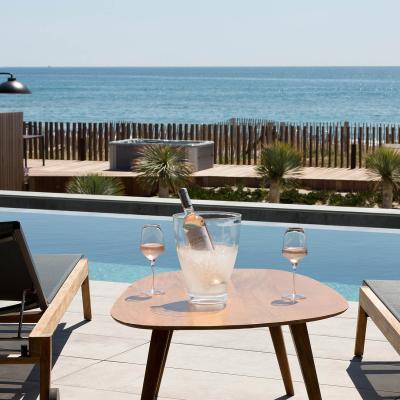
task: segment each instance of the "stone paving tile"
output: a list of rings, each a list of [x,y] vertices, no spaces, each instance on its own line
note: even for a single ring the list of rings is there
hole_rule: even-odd
[[[68,312],[63,317],[59,330],[73,330],[74,333],[92,334],[102,336],[106,336],[118,338],[149,340],[151,335],[151,331],[143,329],[135,329],[118,323],[108,315],[100,315],[94,314],[91,323],[82,323],[82,316],[76,313]]]
[[[54,385],[60,389],[60,398],[62,395],[62,399],[102,400],[140,400],[140,395],[138,394],[126,393],[118,391],[110,391],[87,388],[78,387],[62,385]],[[180,400],[182,399],[177,399],[162,397],[158,396],[158,400]]]
[[[351,378],[356,382],[359,387],[369,388],[373,388],[379,392],[388,391],[396,394],[400,399],[400,361],[396,362],[388,362],[364,361],[360,362],[354,362],[349,365],[347,372]]]
[[[180,331],[174,332],[172,342],[177,343],[216,347],[267,352],[275,353],[268,329],[260,330],[251,330],[195,331]],[[343,338],[328,336],[310,335],[310,339],[313,351],[315,357],[348,360],[353,359],[354,343],[354,338]],[[367,340],[365,350],[365,360],[378,360],[383,361],[398,360],[398,354],[387,341],[382,342],[380,341]],[[289,332],[285,332],[284,335],[287,352],[292,355],[296,354],[291,336]]]
[[[52,370],[52,378],[53,380],[61,378],[88,367],[98,362],[99,361],[83,358],[81,358],[59,356],[57,357],[53,357],[54,366]],[[2,365],[0,369],[0,380],[5,378],[20,381],[27,380],[33,382],[39,382],[39,366],[29,365]]]
[[[118,295],[114,297],[91,296],[91,300],[92,310],[93,314],[98,315],[105,315],[109,317],[112,306],[117,299]],[[83,315],[82,306],[82,302],[80,296],[76,296],[71,303],[70,307],[68,309],[69,312],[79,313],[79,314]]]
[[[275,355],[271,353],[251,352],[247,351],[186,345],[174,344],[170,347],[167,362],[167,367],[191,370],[250,376],[264,378],[280,379],[281,376],[279,370]],[[111,358],[109,360],[127,363],[140,364],[146,364],[148,347],[147,345]],[[294,368],[298,370],[297,364],[294,364]],[[297,374],[300,380],[300,371]]]
[[[160,390],[160,396],[174,399],[207,400],[218,400],[222,399],[237,400],[250,399],[254,400],[261,399],[285,399],[283,384],[280,379],[259,378],[241,375],[242,376],[172,368],[167,367],[165,372]],[[141,391],[144,371],[144,365],[102,362],[82,371],[54,382],[62,387],[71,386],[77,388],[81,387],[85,388],[89,387],[114,392],[126,392],[138,395]],[[324,399],[342,400],[363,399],[371,400],[382,399],[374,390],[358,390],[353,387],[339,387],[321,384],[322,395]],[[296,395],[292,399],[307,399],[304,385],[300,382],[294,382]],[[387,392],[382,392],[387,396],[394,394]],[[104,375],[109,379],[103,379]]]
[[[55,385],[65,385],[77,387],[83,387],[103,390],[125,392],[136,394],[140,394],[143,380],[145,365],[136,365],[103,361],[92,366],[82,371],[54,381]]]
[[[264,328],[245,330],[235,330],[191,332],[175,332],[173,337],[175,342],[251,350],[272,352],[273,350],[268,331]],[[150,331],[130,328],[117,323],[108,316],[94,315],[93,321],[89,323],[83,323],[81,314],[73,313],[66,313],[63,321],[59,330],[67,331],[73,329],[73,333],[82,333],[148,341],[150,337]],[[353,351],[354,331],[351,337],[340,339],[332,336],[328,336],[324,334],[332,334],[332,326],[335,327],[337,322],[344,322],[336,318],[330,319],[327,326],[322,326],[323,329],[314,329],[315,325],[321,325],[322,321],[310,324],[310,333],[315,331],[317,335],[311,335],[311,340],[315,356],[345,359],[350,359]],[[375,343],[369,340],[367,341],[365,357],[374,360],[373,354],[380,354],[379,360],[391,360],[395,354],[385,338],[375,329],[378,336],[382,343]],[[288,353],[295,354],[290,335],[286,331],[285,335]],[[374,330],[374,324],[370,322],[367,337],[371,339],[370,331]],[[318,334],[323,334],[323,338],[317,338]]]
[[[354,338],[356,331],[356,320],[351,319],[347,318],[341,318],[336,317],[313,322],[307,324],[309,333],[311,335],[319,335],[341,337]],[[386,341],[386,339],[372,321],[368,321],[366,338],[370,340],[375,340]],[[289,331],[288,327],[284,325],[283,330],[285,331]]]
[[[167,361],[167,366],[174,368],[221,373],[235,375],[243,375],[263,378],[280,379],[281,377],[275,355],[271,353],[251,352],[247,351],[205,347],[175,344],[171,346]],[[318,364],[319,378],[321,383],[350,387],[354,386],[353,382],[350,380],[346,370],[349,365],[349,361],[345,361],[328,359],[315,359],[316,366]],[[142,346],[110,359],[114,361],[138,364],[146,364],[148,346]],[[299,381],[303,380],[301,374],[296,356],[289,356],[293,379]],[[334,377],[331,372],[335,371]]]
[[[98,281],[90,280],[90,286],[91,296],[94,297],[98,296],[105,297],[109,297],[115,299],[129,286],[129,283],[112,282],[104,281]]]
[[[249,351],[215,348],[187,345],[173,344],[170,349],[167,361],[167,367],[191,370],[196,370],[236,375],[243,375],[264,378],[280,379],[281,377],[276,359],[275,354]],[[363,374],[362,370],[358,368],[361,364],[357,361],[351,364],[349,360],[326,359],[322,358],[315,358],[315,362],[319,377],[320,383],[341,386],[352,387],[356,384],[361,388],[365,388],[365,380],[361,379]],[[148,346],[146,345],[111,358],[110,360],[114,361],[138,364],[146,364]],[[289,360],[291,367],[293,379],[298,381],[302,381],[302,377],[296,356],[289,354]],[[352,367],[352,378],[348,375],[347,368]]]
[[[106,391],[88,388],[68,386],[54,385],[52,387],[58,387],[60,391],[60,396],[61,400],[131,400],[140,400],[140,395],[137,395],[130,393]],[[26,383],[11,381],[9,382],[1,381],[0,400],[40,400],[38,393],[38,384],[31,382],[24,382]],[[159,400],[182,400],[163,397],[159,397]]]
[[[352,318],[356,319],[357,318],[358,310],[358,302],[348,302],[349,306],[348,310],[342,314],[337,317],[344,318]]]
[[[147,342],[146,340],[140,339],[134,339],[116,338],[104,336],[77,333],[73,333],[70,335],[56,335],[53,339],[53,353],[71,357],[78,357],[99,360],[107,359],[108,358],[139,346]]]
[[[354,353],[354,338],[345,338],[326,336],[310,335],[310,339],[313,351],[314,357],[319,358],[326,358],[343,360],[344,361],[353,359]],[[365,347],[365,355],[364,360],[390,361],[399,360],[398,354],[387,341],[384,342],[372,340],[367,340]],[[290,354],[295,354],[294,346],[291,343],[291,338],[289,334],[285,334],[285,339],[286,343],[290,343]]]
[[[88,323],[83,322],[81,297],[77,296],[63,319],[54,339],[54,353],[57,358],[53,373],[53,386],[60,386],[64,398],[125,400],[139,398],[142,385],[150,335],[150,331],[130,328],[117,323],[110,317],[110,308],[127,284],[91,281],[91,288],[94,319]],[[284,390],[268,330],[264,328],[246,330],[175,332],[160,393],[165,400],[228,399],[283,399]],[[309,330],[323,398],[343,400],[362,399],[393,399],[400,394],[400,358],[372,322],[368,324],[366,349],[363,362],[356,361],[350,362],[352,357],[358,304],[350,301],[348,311],[340,316],[309,324]],[[18,399],[23,392],[29,392],[22,399],[33,400],[37,397],[37,372],[27,373],[28,381],[22,382],[26,377],[18,368],[13,375],[1,368],[0,373],[0,399]],[[283,328],[296,389],[295,399],[307,399],[300,371],[288,328]]]
[[[315,356],[320,357],[340,359],[344,361],[351,359],[353,349],[355,329],[355,318],[357,317],[358,303],[350,302],[348,310],[343,314],[335,318],[310,324],[311,340]],[[262,328],[242,331],[214,331],[194,332],[175,332],[173,342],[178,342],[207,345],[258,351],[272,352],[273,348],[269,337]],[[115,300],[127,286],[126,284],[110,284],[106,282],[92,282],[92,293],[97,295],[93,301],[96,305],[95,312],[97,319],[91,323],[77,328],[77,332],[96,333],[98,326],[103,334],[128,338],[132,337],[149,338],[150,333],[146,331],[125,327],[114,322],[109,316],[109,312]],[[368,339],[382,340],[378,342],[368,340],[366,346],[366,355],[365,360],[375,360],[373,354],[379,354],[379,361],[387,361],[395,359],[396,355],[381,333],[370,322],[367,335]],[[71,308],[68,318],[74,320],[81,311],[81,300],[77,298]],[[291,339],[290,334],[286,332],[285,337],[289,354],[294,355],[295,353]],[[143,353],[143,363],[147,352],[147,346],[142,346],[136,350]],[[122,353],[126,355],[130,351]]]

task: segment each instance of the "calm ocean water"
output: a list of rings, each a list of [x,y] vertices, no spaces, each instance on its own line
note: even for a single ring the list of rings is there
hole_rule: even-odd
[[[332,121],[347,120],[355,122],[400,122],[400,67],[294,67],[258,68],[245,67],[241,68],[5,68],[16,74],[17,78],[28,85],[34,94],[27,96],[0,95],[0,111],[24,111],[25,120],[50,121],[93,121],[126,120],[142,122],[219,122],[233,117],[258,118],[286,121]]]

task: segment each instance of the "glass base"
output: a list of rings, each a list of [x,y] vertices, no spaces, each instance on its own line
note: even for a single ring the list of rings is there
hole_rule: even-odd
[[[190,303],[197,305],[223,305],[226,303],[227,299],[227,295],[225,292],[224,294],[218,295],[197,295],[189,294],[190,298]]]
[[[306,298],[304,295],[300,294],[297,294],[291,293],[289,294],[285,294],[281,297],[284,299],[289,300],[293,302],[296,302],[298,300],[302,300]]]
[[[161,289],[150,289],[148,290],[144,290],[143,293],[149,296],[160,295],[166,294],[164,293],[166,292]]]

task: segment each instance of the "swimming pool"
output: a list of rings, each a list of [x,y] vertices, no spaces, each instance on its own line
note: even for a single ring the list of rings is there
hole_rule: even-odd
[[[11,220],[20,220],[32,252],[37,253],[60,253],[64,252],[83,253],[90,259],[90,279],[123,282],[131,282],[151,273],[146,260],[139,251],[140,232],[142,225],[149,222],[161,224],[165,237],[166,251],[157,261],[158,271],[177,270],[178,264],[173,236],[171,217],[161,217],[75,212],[61,212],[0,208],[0,221]],[[309,255],[300,263],[299,272],[324,282],[335,288],[349,300],[357,300],[359,283],[364,279],[400,279],[399,255],[400,251],[400,230],[333,227],[310,225],[301,225],[306,229],[309,251]],[[282,236],[288,224],[243,221],[239,250],[236,266],[241,267],[290,269],[290,265],[281,255]]]

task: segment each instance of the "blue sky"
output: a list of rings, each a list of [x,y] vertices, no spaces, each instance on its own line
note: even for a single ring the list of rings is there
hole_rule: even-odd
[[[2,55],[0,62],[4,66],[224,66],[373,65],[400,65],[400,0],[394,0],[44,0],[0,0],[1,12],[0,27]]]

